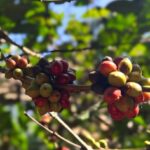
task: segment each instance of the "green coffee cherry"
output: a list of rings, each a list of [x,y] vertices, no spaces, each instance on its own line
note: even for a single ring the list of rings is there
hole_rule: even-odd
[[[142,74],[139,72],[131,72],[129,75],[129,79],[127,80],[134,82],[140,82],[142,79]]]
[[[125,74],[119,71],[113,71],[115,72],[111,72],[108,77],[108,80],[110,84],[117,87],[121,87],[125,85],[127,80],[126,76],[125,75]]]
[[[127,95],[132,97],[136,97],[140,95],[142,91],[142,88],[140,84],[133,82],[127,82],[126,85],[126,93]]]
[[[130,59],[129,58],[125,58],[119,63],[118,68],[119,71],[124,72],[122,73],[129,75],[127,74],[131,73],[132,69],[132,63]]]

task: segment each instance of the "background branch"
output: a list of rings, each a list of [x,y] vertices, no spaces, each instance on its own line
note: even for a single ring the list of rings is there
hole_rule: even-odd
[[[6,32],[1,29],[0,30],[0,39],[4,39],[6,42],[11,44],[14,45],[20,49],[26,54],[38,57],[40,58],[42,56],[38,53],[37,53],[30,49],[24,46],[18,44],[11,39],[9,37]]]
[[[38,125],[44,129],[52,135],[54,135],[61,140],[71,145],[72,146],[77,147],[75,148],[81,149],[81,146],[77,144],[76,144],[73,142],[72,142],[69,140],[63,137],[59,134],[58,133],[51,130],[45,126],[41,124],[41,123],[31,116],[26,112],[24,112],[25,115],[34,122]]]
[[[77,139],[75,140],[79,140],[77,141],[82,145],[83,149],[89,150],[93,150],[90,146],[85,143],[73,130],[60,118],[57,113],[53,112],[49,112],[50,115],[55,119],[68,131],[70,132],[68,133],[70,133]]]

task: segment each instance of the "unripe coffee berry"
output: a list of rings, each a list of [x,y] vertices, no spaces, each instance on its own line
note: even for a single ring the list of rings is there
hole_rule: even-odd
[[[131,72],[129,75],[129,79],[127,80],[134,82],[140,82],[142,79],[142,74],[139,72]]]
[[[115,72],[111,72],[108,77],[108,80],[110,84],[117,87],[121,87],[125,85],[127,80],[126,76],[125,75],[125,74],[119,71],[113,71]]]
[[[52,91],[52,87],[51,84],[47,83],[45,83],[41,85],[40,90],[40,95],[43,97],[49,97]]]
[[[118,65],[118,70],[128,75],[132,70],[132,63],[129,58],[125,58],[121,60],[121,61]]]
[[[23,69],[17,68],[13,70],[13,77],[16,79],[21,79],[24,75],[23,71],[21,70]]]
[[[140,84],[133,82],[127,82],[126,85],[126,93],[128,96],[135,97],[139,96],[142,92],[142,88]]]

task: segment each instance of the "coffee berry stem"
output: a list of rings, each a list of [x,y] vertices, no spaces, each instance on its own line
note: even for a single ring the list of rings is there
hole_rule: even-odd
[[[142,86],[143,93],[144,92],[150,92],[150,86]]]
[[[87,92],[91,90],[91,85],[77,85],[67,84],[69,85],[66,85],[62,86],[64,85],[60,86],[61,85],[57,86],[58,88],[66,90],[72,93],[85,92]]]

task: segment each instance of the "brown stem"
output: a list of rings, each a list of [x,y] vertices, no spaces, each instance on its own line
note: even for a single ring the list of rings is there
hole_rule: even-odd
[[[26,54],[34,56],[41,58],[41,55],[38,53],[37,53],[30,49],[24,46],[18,44],[8,37],[7,33],[1,29],[0,30],[0,39],[3,39],[7,42],[13,45],[14,45],[19,48]]]
[[[150,86],[143,86],[142,89],[144,92],[150,92]]]
[[[59,86],[58,87],[58,88],[66,90],[72,93],[83,92],[87,92],[91,90],[91,86],[89,85],[85,86],[87,85],[83,86],[85,85],[77,85],[67,84],[69,85]]]
[[[51,134],[56,136],[58,138],[71,145],[79,149],[81,149],[81,146],[72,142],[71,141],[66,139],[67,138],[62,137],[61,135],[56,132],[53,131],[41,124],[41,123],[31,116],[26,112],[24,112],[25,115],[38,125],[47,131]]]
[[[50,115],[55,119],[68,131],[75,137],[82,146],[84,149],[89,150],[93,150],[90,146],[85,143],[73,130],[60,118],[57,113],[53,112],[49,112]]]

